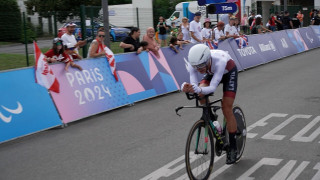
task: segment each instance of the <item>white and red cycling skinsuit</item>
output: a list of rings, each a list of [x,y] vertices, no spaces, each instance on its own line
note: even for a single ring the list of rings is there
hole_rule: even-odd
[[[210,50],[211,56],[211,62],[211,66],[207,71],[203,78],[200,82],[200,84],[205,84],[209,86],[205,87],[201,87],[202,91],[201,93],[204,94],[208,94],[214,92],[218,86],[221,82],[223,83],[223,87],[224,97],[228,97],[235,98],[237,89],[237,87],[238,71],[235,63],[232,59],[230,55],[226,52],[222,50]],[[188,65],[188,70],[190,74],[190,83],[193,84],[198,84],[197,72],[198,71],[189,64]]]

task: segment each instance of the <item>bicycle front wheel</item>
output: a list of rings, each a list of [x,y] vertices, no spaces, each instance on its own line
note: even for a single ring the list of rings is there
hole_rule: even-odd
[[[188,175],[191,180],[204,180],[208,179],[211,173],[213,168],[214,156],[214,146],[213,133],[212,129],[210,125],[208,125],[208,139],[205,138],[205,124],[204,120],[200,120],[195,123],[191,129],[187,140],[185,156],[186,168]],[[205,142],[207,142],[207,146],[205,148]]]
[[[245,146],[246,142],[246,133],[247,135],[246,127],[246,123],[244,114],[242,110],[239,106],[234,106],[233,108],[233,112],[236,120],[237,122],[237,146],[238,154],[236,160],[236,162],[239,162],[241,158],[244,151]]]

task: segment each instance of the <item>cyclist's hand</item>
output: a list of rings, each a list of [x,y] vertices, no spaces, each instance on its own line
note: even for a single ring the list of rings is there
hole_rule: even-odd
[[[192,86],[192,88],[195,94],[196,92],[198,94],[202,92],[202,89],[197,85],[193,83]]]
[[[186,82],[184,82],[181,86],[181,91],[186,92],[191,92],[192,89],[193,91],[192,86],[192,85]]]

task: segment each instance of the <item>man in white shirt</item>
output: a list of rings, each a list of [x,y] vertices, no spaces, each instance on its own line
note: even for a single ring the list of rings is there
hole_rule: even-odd
[[[63,34],[61,38],[63,42],[64,45],[69,44],[73,45],[75,48],[76,53],[79,54],[78,49],[86,44],[86,41],[81,41],[77,42],[76,37],[75,39],[74,33],[76,25],[75,23],[71,22],[67,24],[66,27],[67,30],[65,34]]]
[[[236,38],[240,35],[239,34],[235,26],[234,27],[235,21],[235,17],[233,16],[231,16],[229,20],[229,24],[226,25],[224,31],[224,33],[228,39],[230,37],[234,38]]]
[[[203,39],[202,37],[201,30],[202,30],[200,21],[201,15],[201,11],[200,13],[199,11],[195,13],[195,15],[194,19],[190,24],[191,40],[192,43],[202,43]]]
[[[217,26],[214,30],[214,35],[215,41],[224,40],[226,38],[224,33],[223,32],[224,26],[224,22],[220,21],[217,23]]]

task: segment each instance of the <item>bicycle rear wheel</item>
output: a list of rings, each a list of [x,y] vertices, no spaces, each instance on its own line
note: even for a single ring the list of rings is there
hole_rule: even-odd
[[[213,168],[214,156],[214,146],[213,133],[212,129],[210,125],[208,125],[208,133],[207,150],[205,150],[205,125],[204,120],[200,120],[195,123],[191,129],[187,140],[185,156],[186,168],[188,175],[191,180],[204,180],[208,179],[211,173]]]
[[[239,106],[234,106],[233,108],[233,112],[236,120],[237,122],[237,146],[238,154],[236,160],[236,162],[239,162],[241,158],[244,151],[245,146],[246,142],[246,133],[247,135],[246,127],[246,123],[244,114],[242,110]]]

